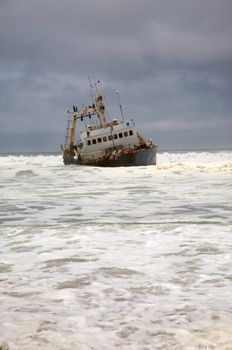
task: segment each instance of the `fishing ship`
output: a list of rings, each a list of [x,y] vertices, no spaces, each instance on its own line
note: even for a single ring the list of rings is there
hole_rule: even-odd
[[[106,118],[106,110],[104,100],[98,83],[90,84],[92,101],[91,105],[79,107],[73,106],[73,111],[68,113],[68,123],[66,131],[64,146],[60,145],[63,157],[63,161],[65,165],[73,164],[80,165],[86,165],[108,167],[131,166],[139,166],[156,165],[157,145],[151,140],[145,139],[136,129],[133,119],[125,120],[118,91],[116,91],[118,99],[121,115],[120,119],[111,119]],[[76,141],[77,125],[80,121],[84,126],[79,134],[80,138]]]

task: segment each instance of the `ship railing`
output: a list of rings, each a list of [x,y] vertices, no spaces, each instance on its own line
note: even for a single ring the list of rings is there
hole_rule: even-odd
[[[120,121],[116,119],[113,119],[113,120],[105,124],[105,128],[115,126],[115,125],[126,124],[128,126],[133,125],[131,126],[135,126],[134,123],[133,119],[130,120],[132,121]],[[100,124],[96,125],[88,125],[86,129],[88,130],[86,131],[91,131],[101,129],[103,129],[103,126]],[[83,133],[83,132],[84,131],[80,132]]]

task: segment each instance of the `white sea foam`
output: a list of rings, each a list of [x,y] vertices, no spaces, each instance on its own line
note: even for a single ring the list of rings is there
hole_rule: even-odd
[[[232,173],[232,151],[216,151],[214,152],[186,152],[178,153],[169,152],[159,153],[157,157],[157,164],[156,171],[174,171],[185,172],[190,171],[209,172],[223,172]],[[28,166],[28,167],[33,166],[52,167],[63,166],[62,157],[61,155],[34,155],[28,156],[20,155],[16,156],[10,155],[8,156],[0,156],[0,167],[7,167]]]
[[[62,161],[62,157],[61,155],[57,156],[51,155],[34,155],[28,156],[20,155],[16,156],[12,155],[7,155],[9,156],[0,156],[0,167],[3,166],[9,166],[26,165],[30,165],[51,166],[58,166],[63,164]]]
[[[157,169],[160,170],[178,171],[182,172],[187,171],[212,172],[223,172],[232,173],[232,152],[229,151],[225,152],[197,152],[175,153],[167,153],[167,152],[159,154]]]
[[[116,349],[124,350],[161,349],[172,350],[217,349],[228,350],[232,345],[231,326],[232,320],[231,287],[232,214],[231,209],[232,195],[231,152],[159,153],[157,166],[122,168],[106,168],[71,166],[64,167],[61,156],[16,156],[0,157],[0,280],[1,316],[0,339],[7,342],[12,350],[46,348],[47,350],[76,348],[81,350]]]

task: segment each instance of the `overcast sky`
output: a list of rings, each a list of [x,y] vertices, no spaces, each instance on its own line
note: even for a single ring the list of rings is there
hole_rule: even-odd
[[[119,90],[124,113],[129,119],[134,118],[137,128],[147,137],[152,137],[158,144],[160,149],[232,148],[232,0],[57,0],[0,0],[0,152],[43,151],[57,151],[64,138],[64,130],[66,126],[66,112],[74,104],[89,103],[88,75],[94,81],[101,80],[108,113],[115,118],[120,116],[115,90]]]

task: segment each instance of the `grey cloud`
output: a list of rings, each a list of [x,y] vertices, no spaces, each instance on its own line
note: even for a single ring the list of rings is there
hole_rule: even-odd
[[[119,111],[114,93],[119,88],[125,111],[130,116],[134,116],[140,129],[150,136],[162,135],[160,140],[161,148],[165,148],[165,144],[175,147],[193,147],[196,132],[202,145],[215,146],[213,135],[219,137],[218,144],[228,147],[229,139],[221,135],[231,133],[231,125],[232,49],[231,39],[232,31],[232,2],[228,0],[191,0],[147,0],[143,2],[136,0],[103,0],[95,1],[66,0],[30,0],[12,1],[0,1],[0,151],[12,147],[21,148],[24,141],[27,148],[39,149],[39,143],[31,143],[27,133],[44,136],[40,150],[46,150],[46,140],[54,141],[54,151],[57,146],[57,136],[63,132],[66,111],[71,105],[89,101],[88,76],[95,80],[99,79],[103,82],[104,92],[107,98],[109,113],[118,115]],[[5,134],[14,136],[11,143],[2,140]],[[185,138],[189,132],[193,137]]]

